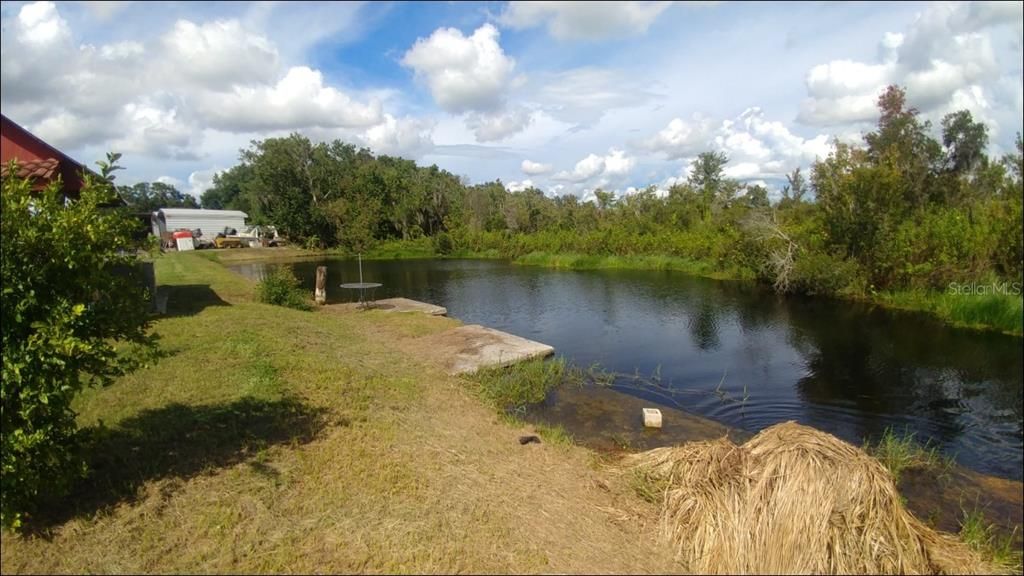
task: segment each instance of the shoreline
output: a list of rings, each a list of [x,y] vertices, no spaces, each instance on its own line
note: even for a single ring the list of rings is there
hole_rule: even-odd
[[[1016,337],[1024,337],[1024,296],[1007,294],[959,295],[942,292],[915,290],[906,290],[868,295],[851,294],[832,296],[809,295],[805,297],[831,300],[837,303],[854,302],[895,310],[924,313],[952,327],[987,332],[994,332]],[[559,254],[536,252],[515,258],[502,257],[493,251],[483,253],[460,252],[444,255],[425,250],[424,242],[415,243],[410,247],[400,242],[393,242],[364,253],[363,260],[443,259],[506,260],[515,265],[534,266],[566,270],[597,270],[608,269],[670,271],[721,281],[757,283],[752,275],[741,271],[718,271],[708,263],[661,255],[613,256],[586,255],[569,253]],[[284,247],[258,249],[203,251],[198,253],[209,259],[224,264],[264,261],[303,260],[322,258],[354,258],[354,254],[338,249],[307,250],[302,248]]]
[[[305,312],[254,302],[252,282],[202,254],[168,254],[157,259],[157,281],[172,291],[168,311],[152,325],[166,355],[102,388],[89,389],[74,403],[82,428],[96,432],[92,477],[79,485],[74,495],[40,518],[47,537],[4,535],[3,572],[275,572],[288,571],[537,572],[650,571],[672,573],[685,570],[657,535],[660,506],[642,495],[633,476],[610,470],[622,456],[547,436],[541,423],[505,419],[479,397],[464,379],[448,375],[438,363],[431,337],[462,323],[448,317],[332,308]],[[930,473],[918,488],[925,497],[916,513],[922,521],[938,505],[937,521],[956,522],[961,484],[940,482]],[[1022,508],[1003,493],[1019,498],[1021,483],[984,477],[978,481],[979,508],[988,521],[1007,527],[1000,511]],[[717,436],[725,428],[713,421],[670,418],[668,424],[692,439]],[[521,444],[524,433],[543,436],[542,444]]]

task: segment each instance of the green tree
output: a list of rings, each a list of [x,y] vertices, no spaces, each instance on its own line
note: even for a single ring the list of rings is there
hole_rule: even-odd
[[[340,172],[336,156],[341,150],[332,150],[324,144],[315,145],[307,138],[298,134],[293,134],[285,138],[271,138],[253,143],[253,147],[242,153],[242,160],[252,168],[251,191],[262,207],[269,222],[275,225],[284,234],[300,242],[324,243],[324,239],[334,237],[334,224],[326,217],[325,208],[330,202],[341,195]]]
[[[1016,152],[1007,154],[1003,157],[1002,162],[1007,168],[1014,179],[1017,191],[1020,191],[1021,186],[1024,181],[1024,141],[1020,132],[1016,134],[1015,144]]]
[[[17,527],[40,499],[57,496],[85,469],[76,452],[77,433],[71,401],[84,386],[109,381],[119,370],[114,347],[117,340],[142,340],[146,323],[146,290],[134,271],[136,260],[132,233],[135,223],[123,211],[104,207],[116,198],[111,174],[116,168],[116,158],[102,167],[101,177],[87,175],[79,200],[64,204],[59,181],[36,193],[31,190],[31,182],[8,175],[3,178],[0,217],[0,269],[2,273],[2,379],[0,395],[2,406],[2,505],[0,519],[5,527]]]
[[[725,204],[732,199],[737,189],[736,183],[725,179],[724,170],[729,160],[726,153],[710,151],[698,155],[691,168],[691,172],[688,178],[688,183],[699,195],[701,219],[706,221],[711,216],[712,206]]]
[[[792,203],[798,204],[803,200],[808,188],[806,180],[802,174],[801,170],[798,166],[794,171],[786,175],[787,183],[783,188],[782,193],[783,199],[787,204]]]
[[[245,163],[241,163],[231,168],[213,175],[212,186],[201,195],[201,204],[203,208],[220,210],[224,209],[245,211],[254,223],[264,223],[263,208],[255,195],[253,185],[254,175],[252,167]]]
[[[752,208],[765,208],[770,206],[767,189],[763,186],[759,185],[749,185],[747,188],[744,198],[746,205]]]
[[[880,115],[877,129],[865,135],[868,159],[875,166],[892,168],[900,177],[893,182],[887,193],[894,196],[891,207],[902,212],[904,216],[910,211],[921,208],[930,201],[942,198],[945,193],[944,187],[937,182],[937,176],[944,160],[941,144],[929,135],[931,123],[919,121],[917,108],[907,107],[905,90],[892,84],[878,99]]]
[[[988,142],[988,129],[983,123],[974,121],[970,112],[967,109],[945,115],[942,120],[942,142],[947,151],[946,165],[955,175],[962,175],[969,174],[985,160],[985,152]]]
[[[199,208],[199,204],[192,195],[183,193],[172,185],[160,182],[141,182],[130,186],[119,186],[118,190],[122,199],[127,203],[129,209],[135,212],[152,212],[162,208]]]
[[[606,191],[601,188],[599,188],[594,191],[594,195],[598,207],[602,212],[611,208],[615,201],[614,191]]]

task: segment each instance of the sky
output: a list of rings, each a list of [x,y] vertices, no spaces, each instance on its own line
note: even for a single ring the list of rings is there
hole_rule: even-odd
[[[512,191],[535,185],[550,195],[575,194],[586,199],[599,187],[623,195],[653,184],[660,191],[685,178],[696,154],[713,149],[729,155],[728,177],[766,185],[776,194],[786,173],[827,156],[835,140],[855,142],[877,122],[876,98],[889,83],[906,87],[908,100],[938,130],[942,115],[965,108],[989,127],[991,154],[1010,152],[1024,115],[1024,11],[1022,2],[931,3],[563,2],[312,3],[290,2],[42,2],[1,3],[0,105],[4,115],[89,166],[112,150],[123,153],[118,182],[162,181],[199,196],[217,173],[238,164],[239,151],[252,141],[299,132],[316,141],[340,140],[446,169],[474,184],[499,179]]]

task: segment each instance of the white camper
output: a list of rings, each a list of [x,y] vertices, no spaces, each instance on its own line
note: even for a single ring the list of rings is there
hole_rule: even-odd
[[[164,242],[170,239],[172,233],[178,229],[199,230],[197,237],[212,242],[218,233],[222,233],[226,229],[234,229],[236,233],[244,230],[248,227],[245,222],[247,214],[241,211],[233,210],[217,210],[174,208],[162,208],[153,213],[152,220],[152,232]]]

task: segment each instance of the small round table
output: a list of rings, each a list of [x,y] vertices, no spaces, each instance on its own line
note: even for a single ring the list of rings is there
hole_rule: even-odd
[[[345,283],[340,285],[341,288],[346,289],[359,290],[359,306],[365,309],[372,307],[373,295],[373,291],[377,288],[382,286],[382,283],[366,282],[358,282],[356,283]],[[369,303],[365,298],[365,290],[371,290],[371,300]]]

